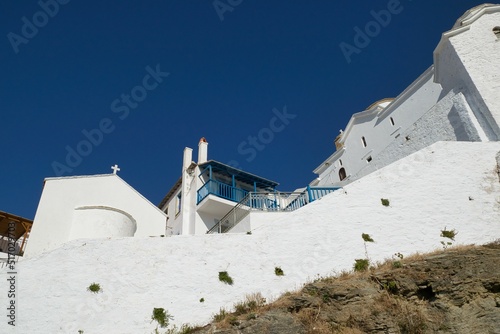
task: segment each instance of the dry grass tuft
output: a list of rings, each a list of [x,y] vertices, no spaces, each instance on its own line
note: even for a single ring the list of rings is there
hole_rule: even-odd
[[[249,312],[251,312],[255,311],[265,305],[266,301],[266,300],[262,295],[261,293],[254,293],[252,294],[246,295],[244,301],[238,302],[234,304],[234,311],[233,315],[237,316],[245,314]]]
[[[418,301],[410,302],[405,299],[399,298],[392,295],[385,291],[380,296],[377,305],[380,311],[385,311],[390,313],[398,325],[402,333],[415,334],[419,334],[424,333],[427,328],[427,324],[432,320],[427,311],[426,302],[422,301]]]

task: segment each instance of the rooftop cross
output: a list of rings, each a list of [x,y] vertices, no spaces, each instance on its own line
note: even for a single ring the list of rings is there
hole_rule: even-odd
[[[120,171],[120,167],[119,169],[118,165],[115,164],[115,165],[110,168],[113,170],[113,174],[117,174],[118,171]]]

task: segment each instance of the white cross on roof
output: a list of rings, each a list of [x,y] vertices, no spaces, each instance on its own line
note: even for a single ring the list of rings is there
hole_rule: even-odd
[[[120,171],[120,169],[116,163],[115,165],[110,168],[113,170],[113,174],[117,174],[118,171]]]

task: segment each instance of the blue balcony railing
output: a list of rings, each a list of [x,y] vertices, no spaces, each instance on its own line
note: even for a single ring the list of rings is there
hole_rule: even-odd
[[[269,192],[248,192],[246,196],[236,205],[215,225],[206,233],[226,233],[235,226],[253,210],[272,212],[289,212],[294,211],[330,193],[342,188],[339,187],[312,187],[308,186],[303,192],[281,192],[277,191]]]
[[[323,197],[324,196],[341,188],[339,187],[315,187],[307,186],[306,191],[307,189],[309,202],[312,202]]]
[[[199,203],[210,194],[232,201],[236,202],[240,202],[248,193],[246,190],[239,188],[234,187],[228,184],[223,183],[215,180],[208,180],[197,192],[197,204]]]

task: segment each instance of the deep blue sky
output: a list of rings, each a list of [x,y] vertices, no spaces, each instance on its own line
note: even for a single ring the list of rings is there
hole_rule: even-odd
[[[54,161],[66,165],[67,145],[74,150],[85,137],[81,131],[96,129],[104,118],[110,120],[113,131],[104,135],[100,144],[91,146],[92,152],[66,175],[85,175],[111,173],[110,166],[116,163],[121,167],[120,176],[156,205],[180,176],[183,147],[193,147],[195,158],[198,141],[203,135],[209,141],[209,158],[222,162],[237,161],[242,169],[278,182],[281,190],[290,191],[308,184],[315,176],[311,171],[334,151],[333,141],[353,113],[361,111],[377,100],[398,95],[432,64],[432,53],[443,32],[450,29],[458,17],[482,1],[462,0],[417,1],[400,0],[399,13],[391,15],[391,21],[347,62],[339,46],[343,42],[354,45],[355,27],[361,28],[374,19],[369,12],[385,9],[394,1],[224,0],[219,2],[238,4],[220,18],[211,1],[114,1],[74,0],[59,6],[58,13],[45,22],[38,1],[5,0],[0,2],[0,32],[3,37],[0,46],[0,147],[2,155],[0,170],[0,210],[30,218],[34,217],[45,177],[57,176],[53,166]],[[257,136],[273,119],[273,108],[282,111],[285,105],[288,113],[296,116],[249,162],[250,153],[240,154],[238,146],[250,147],[247,136]],[[170,73],[125,117],[121,94],[141,93],[147,65],[154,70],[158,64],[161,71]],[[31,23],[36,19],[40,26],[36,34],[25,27],[27,38],[13,47],[14,34],[23,38],[24,16]],[[115,108],[119,113],[113,112],[111,105],[118,98]]]

